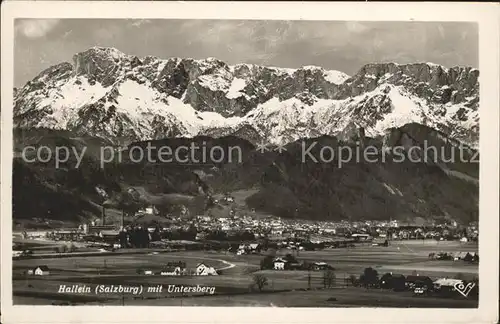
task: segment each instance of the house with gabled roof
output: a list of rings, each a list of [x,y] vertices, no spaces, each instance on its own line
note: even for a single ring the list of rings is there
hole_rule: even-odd
[[[284,270],[288,267],[287,266],[288,261],[282,258],[278,258],[280,257],[276,258],[275,258],[273,262],[273,269],[276,270]]]
[[[40,265],[42,266],[38,266],[30,271],[27,272],[30,274],[43,276],[41,275],[49,275],[50,273],[48,266],[44,265]]]
[[[218,275],[218,274],[214,267],[206,265],[205,263],[201,262],[196,267],[195,274],[198,275]]]

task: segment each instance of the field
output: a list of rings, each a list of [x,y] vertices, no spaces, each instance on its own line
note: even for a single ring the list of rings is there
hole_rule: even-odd
[[[430,252],[477,251],[477,245],[452,242],[394,242],[388,247],[361,245],[347,249],[327,249],[320,251],[302,251],[294,254],[299,261],[325,261],[335,268],[336,280],[334,288],[324,290],[321,272],[260,270],[259,264],[264,255],[247,255],[237,256],[229,253],[193,251],[151,253],[151,251],[136,254],[128,253],[108,255],[75,256],[60,258],[26,259],[14,260],[13,267],[14,304],[62,304],[156,305],[189,306],[201,305],[226,306],[276,306],[299,307],[454,307],[462,308],[477,307],[477,301],[464,299],[448,299],[436,297],[413,297],[411,292],[396,292],[347,286],[344,279],[352,275],[359,276],[366,267],[373,267],[380,275],[390,272],[406,275],[415,273],[435,279],[445,277],[453,278],[458,275],[468,280],[478,276],[478,266],[461,261],[440,261],[427,259]],[[138,273],[138,269],[158,272],[169,262],[186,261],[187,268],[192,269],[201,262],[220,270],[220,276],[191,276],[173,277]],[[138,294],[114,292],[95,294],[96,285],[111,285],[127,287],[142,287],[143,291]],[[185,293],[168,291],[172,286],[214,287],[216,293],[202,292],[191,292]],[[90,293],[58,293],[60,285],[70,286],[75,285],[90,287]],[[23,274],[26,270],[41,265],[48,265],[51,274],[44,276],[35,276]],[[254,274],[261,274],[267,278],[268,284],[260,291],[251,288]],[[283,255],[292,251],[283,249],[276,254]]]

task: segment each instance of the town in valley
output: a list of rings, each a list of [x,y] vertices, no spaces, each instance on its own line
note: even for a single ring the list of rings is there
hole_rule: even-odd
[[[50,221],[45,224],[46,229],[20,231],[14,233],[14,299],[20,302],[43,298],[48,304],[115,304],[140,305],[144,303],[158,305],[243,305],[249,303],[265,306],[265,302],[284,305],[342,307],[346,303],[361,306],[377,305],[382,297],[384,305],[405,305],[416,307],[434,307],[435,303],[449,307],[476,307],[478,290],[476,285],[466,297],[455,290],[456,283],[478,283],[478,223],[463,225],[445,218],[439,223],[422,221],[418,224],[393,220],[381,221],[332,222],[284,219],[242,209],[240,193],[221,195],[217,203],[228,212],[226,217],[212,217],[206,214],[188,218],[182,210],[179,215],[160,216],[156,207],[150,206],[139,210],[131,217],[106,218],[111,212],[103,209],[103,216],[72,228],[54,228]],[[140,295],[137,289],[125,288],[117,289],[121,286],[156,286],[160,289],[150,288]],[[185,285],[187,289],[170,289],[174,285]],[[203,285],[208,287],[196,290],[197,285]],[[337,301],[326,301],[334,295]]]

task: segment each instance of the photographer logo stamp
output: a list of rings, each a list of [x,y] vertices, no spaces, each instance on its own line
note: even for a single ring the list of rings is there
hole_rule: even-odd
[[[466,285],[462,282],[454,284],[454,287],[460,294],[467,298],[472,289],[475,287],[475,283],[469,283]]]

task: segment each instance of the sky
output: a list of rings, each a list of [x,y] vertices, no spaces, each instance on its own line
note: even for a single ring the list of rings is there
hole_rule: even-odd
[[[247,63],[290,68],[312,65],[320,66],[330,70],[337,70],[353,75],[365,64],[376,62],[394,62],[399,63],[430,62],[450,67],[455,65],[478,67],[478,29],[476,23],[458,22],[380,22],[326,21],[190,20],[160,19],[15,19],[15,53],[14,83],[16,87],[22,86],[48,67],[63,62],[72,62],[73,55],[94,46],[114,47],[125,53],[141,57],[151,55],[161,58],[178,57],[189,57],[199,59],[215,57],[229,64]]]

